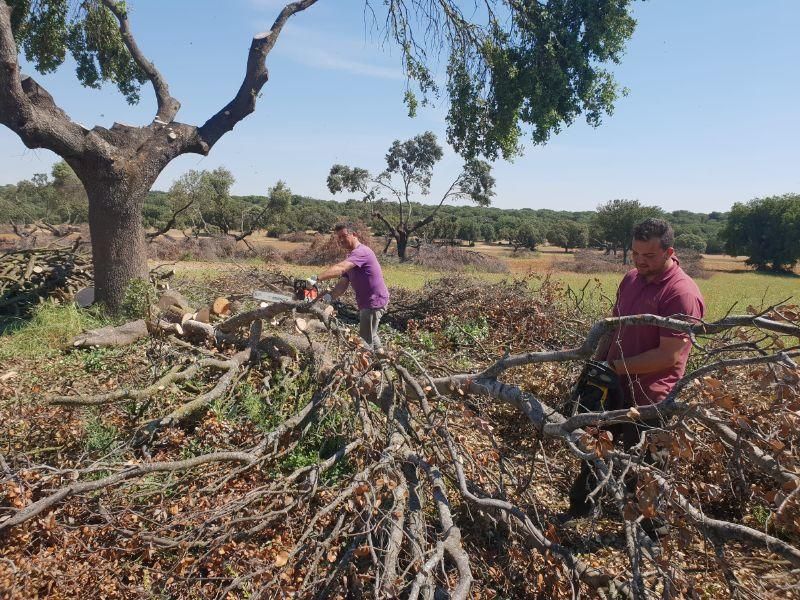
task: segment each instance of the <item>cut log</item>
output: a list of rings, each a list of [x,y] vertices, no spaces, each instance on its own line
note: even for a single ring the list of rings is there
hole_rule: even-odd
[[[206,307],[199,310],[193,319],[202,323],[210,323],[210,311],[208,307]]]
[[[100,347],[112,347],[125,346],[131,344],[140,339],[148,336],[148,330],[145,321],[140,319],[117,327],[109,326],[94,330],[91,330],[75,337],[71,343],[72,347],[77,348]]]
[[[185,310],[177,306],[170,306],[162,311],[162,318],[168,321],[182,325],[187,321],[194,317],[194,313],[185,311]]]
[[[230,301],[226,298],[222,297],[218,297],[213,303],[211,308],[211,312],[216,315],[223,315],[230,314],[231,310],[231,305]]]
[[[172,306],[176,306],[184,310],[184,312],[189,312],[190,308],[189,304],[185,297],[177,291],[173,289],[169,289],[161,295],[158,302],[158,306],[160,310],[165,310]]]
[[[89,286],[81,289],[76,293],[74,298],[77,305],[81,308],[86,308],[90,306],[94,303],[95,299],[95,290],[93,286]]]

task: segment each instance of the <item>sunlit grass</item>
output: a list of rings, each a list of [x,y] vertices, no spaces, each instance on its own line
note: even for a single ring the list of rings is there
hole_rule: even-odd
[[[22,356],[35,359],[54,355],[67,345],[71,339],[86,329],[99,327],[107,323],[102,318],[98,318],[93,312],[78,308],[75,304],[58,305],[51,303],[43,303],[35,312],[31,319],[13,324],[0,337],[0,363],[15,357]]]

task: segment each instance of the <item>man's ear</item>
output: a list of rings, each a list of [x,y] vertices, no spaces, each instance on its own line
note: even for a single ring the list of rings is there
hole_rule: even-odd
[[[675,251],[673,247],[670,247],[666,249],[666,253],[667,257],[672,257],[675,253]]]

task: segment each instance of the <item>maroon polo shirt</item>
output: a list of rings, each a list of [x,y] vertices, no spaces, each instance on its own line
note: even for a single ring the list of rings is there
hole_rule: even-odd
[[[635,269],[628,272],[620,283],[613,312],[614,316],[626,316],[642,314],[652,314],[667,317],[681,315],[702,318],[705,312],[704,300],[698,287],[679,265],[677,258],[673,258],[673,264],[655,280],[648,282]],[[640,406],[661,402],[684,373],[691,345],[687,343],[677,364],[664,371],[640,375],[620,376],[625,395],[625,400]],[[607,357],[608,361],[634,356],[658,347],[661,337],[686,337],[684,333],[654,326],[628,325],[615,330]]]

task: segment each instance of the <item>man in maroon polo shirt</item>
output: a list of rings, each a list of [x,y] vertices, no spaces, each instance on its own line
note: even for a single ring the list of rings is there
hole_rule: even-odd
[[[330,267],[309,281],[314,284],[318,281],[338,279],[337,283],[331,292],[322,298],[328,302],[338,299],[352,284],[359,312],[360,328],[359,335],[369,347],[376,350],[381,349],[381,342],[378,333],[379,322],[386,310],[389,300],[389,292],[384,280],[381,267],[374,252],[366,245],[360,242],[356,227],[350,223],[339,223],[334,228],[334,234],[340,247],[348,251],[346,259]]]
[[[681,268],[673,250],[674,233],[670,224],[664,220],[651,218],[644,221],[635,227],[633,232],[632,257],[636,268],[625,275],[618,289],[613,316],[652,314],[667,317],[702,318],[705,312],[704,300],[698,286]],[[679,332],[654,326],[630,325],[617,328],[595,354],[595,358],[606,361],[619,378],[625,406],[644,406],[661,402],[683,376],[691,346],[688,336]],[[596,485],[592,469],[583,462],[581,472],[570,491],[570,509],[567,515],[582,516],[591,513],[591,504],[586,497]],[[656,419],[608,427],[615,439],[619,439],[627,449],[638,443],[642,429],[662,426],[661,420]]]

